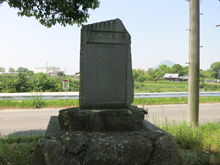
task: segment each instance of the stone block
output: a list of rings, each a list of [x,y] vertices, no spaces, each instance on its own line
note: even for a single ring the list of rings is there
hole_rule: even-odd
[[[68,129],[74,131],[133,131],[140,128],[142,126],[142,122],[144,118],[144,115],[147,114],[147,111],[141,108],[139,108],[135,106],[131,106],[127,109],[117,109],[95,110],[81,110],[78,108],[72,108],[61,110],[59,113],[59,121],[61,130]]]

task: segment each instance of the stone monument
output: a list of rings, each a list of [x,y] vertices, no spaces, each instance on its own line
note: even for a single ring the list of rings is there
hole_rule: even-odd
[[[120,20],[118,19],[94,24],[83,27],[81,31],[81,41],[80,64],[80,109],[117,109],[128,108],[132,104],[134,96],[134,82],[132,73],[131,60],[131,50],[130,46],[131,42],[131,38],[129,34]]]
[[[107,21],[83,26],[81,33],[80,70],[80,88],[79,107],[60,110],[59,117],[52,115],[44,138],[39,140],[35,149],[31,165],[156,165],[164,165],[168,164],[173,165],[181,165],[185,164],[174,138],[169,134],[144,119],[144,115],[148,113],[146,110],[135,106],[131,106],[134,98],[134,83],[132,74],[131,59],[131,49],[130,51],[131,38],[123,24],[119,19]]]

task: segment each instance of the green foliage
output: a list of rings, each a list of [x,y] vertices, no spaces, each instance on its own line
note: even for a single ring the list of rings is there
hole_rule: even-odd
[[[155,69],[155,77],[161,78],[165,75],[165,71],[159,70],[161,69]]]
[[[179,73],[179,76],[182,76],[189,75],[189,66],[182,66],[179,64],[175,64],[171,67],[173,68],[168,67],[166,64],[161,64],[157,69],[153,70],[153,68],[148,68],[148,70],[147,71],[140,69],[133,69],[133,74],[134,80],[141,82],[147,81],[158,80],[163,79],[163,76],[167,73]],[[218,78],[218,73],[220,77],[220,62],[216,62],[211,65],[210,69],[206,70],[204,70],[200,69],[200,78],[207,79],[214,79]],[[146,75],[154,77],[152,78],[154,79],[147,77],[146,76]]]
[[[200,79],[199,88],[204,88],[205,86],[204,78],[199,77],[201,78]]]
[[[0,165],[12,164],[15,165],[21,165],[30,164],[30,163],[32,156],[33,150],[34,150],[39,139],[43,138],[45,133],[41,132],[39,134],[31,135],[27,134],[22,136],[16,136],[10,135],[7,137],[2,137],[0,134]]]
[[[172,73],[179,73],[180,76],[183,76],[184,72],[183,67],[179,64],[174,64],[172,67]]]
[[[145,79],[144,75],[140,75],[139,77],[138,75],[137,81],[142,82],[146,81],[145,80]]]
[[[1,67],[0,68],[0,72],[5,72],[5,68]]]
[[[19,67],[16,72],[21,72],[25,73],[29,70],[27,68]]]
[[[16,86],[17,88],[17,82],[18,82],[16,77],[12,74],[8,74],[4,75],[0,75],[0,92],[10,93],[17,92]]]
[[[192,129],[193,128],[189,128],[186,121],[180,122],[175,121],[169,122],[166,118],[164,122],[162,119],[162,122],[157,124],[160,128],[164,130],[173,135],[178,145],[183,156],[187,162],[187,164],[196,165],[211,165],[220,164],[220,158],[219,160],[220,152],[219,138],[220,136],[220,122],[218,121],[208,122],[201,124],[197,127]],[[215,160],[212,159],[215,158]]]
[[[153,68],[148,68],[147,73],[149,75],[154,76],[154,72]]]
[[[216,74],[214,70],[210,69],[206,70],[208,71],[200,71],[201,76],[205,75],[204,76],[206,80],[207,79],[215,79],[215,74]],[[203,74],[203,75],[202,75],[202,74]]]
[[[189,72],[188,74],[189,70],[189,66],[183,66],[183,75],[189,75]]]
[[[139,75],[136,70],[137,69],[132,69],[133,77],[135,79],[137,79]]]
[[[65,27],[67,25],[72,25],[76,23],[76,24],[80,25],[85,22],[86,22],[89,17],[88,9],[92,9],[93,10],[99,7],[100,2],[97,0],[49,0],[51,1],[45,0],[27,0],[29,1],[21,0],[0,0],[0,6],[3,2],[7,2],[9,5],[11,7],[19,9],[18,16],[21,16],[34,17],[43,25],[49,28],[58,23]]]
[[[154,81],[154,80],[153,76],[149,75],[145,75],[144,78],[145,76],[145,80]]]
[[[15,69],[11,67],[9,68],[9,72],[15,72]]]
[[[215,78],[218,78],[218,74],[220,74],[220,61],[217,62],[213,63],[212,63],[210,67],[210,69],[212,69],[215,73]]]
[[[27,74],[21,72],[17,75],[11,74],[1,75],[0,73],[0,92],[8,93],[15,92],[30,92],[34,91],[47,92],[59,92],[63,91],[62,87],[62,83],[63,79],[68,79],[70,84],[69,86],[69,90],[67,91],[79,91],[79,83],[80,82],[75,79],[63,76],[51,77],[44,73],[33,74],[31,71],[28,71]]]
[[[30,70],[29,70],[26,72],[28,76],[30,76],[34,75],[34,72]]]
[[[42,98],[41,94],[33,93],[32,94],[32,102],[31,106],[34,108],[40,108],[44,107],[45,102],[42,100]]]

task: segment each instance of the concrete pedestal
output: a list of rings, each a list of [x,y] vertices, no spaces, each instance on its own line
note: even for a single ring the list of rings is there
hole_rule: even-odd
[[[127,109],[118,109],[96,110],[81,110],[78,108],[72,108],[61,110],[59,113],[59,122],[61,130],[68,129],[74,131],[100,131],[98,132],[107,131],[133,131],[137,130],[141,128],[141,124],[144,118],[144,116],[148,112],[142,108],[138,108],[137,106],[131,106]]]
[[[36,147],[31,165],[156,165],[154,164],[161,165],[171,164],[180,165],[184,165],[185,163],[180,153],[177,145],[173,137],[168,133],[143,119],[145,111],[136,107],[130,107],[132,108],[112,112],[107,110],[103,111],[86,111],[81,112],[78,108],[60,110],[60,116],[52,116],[51,118],[44,138],[39,140]],[[126,117],[120,118],[121,114]],[[72,120],[76,120],[72,122],[67,122]],[[110,127],[106,125],[110,123]],[[94,125],[98,122],[97,126]],[[96,128],[94,131],[93,127]]]

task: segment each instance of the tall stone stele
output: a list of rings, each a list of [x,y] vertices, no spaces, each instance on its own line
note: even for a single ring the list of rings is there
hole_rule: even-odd
[[[60,111],[59,120],[61,129],[69,129],[75,131],[133,131],[141,127],[144,115],[147,111],[131,105],[134,98],[134,83],[131,62],[131,51],[130,46],[131,42],[131,38],[121,20],[116,19],[108,21],[82,26],[81,33],[80,69],[80,84],[79,107],[72,109]]]
[[[130,34],[128,33],[121,20],[118,19],[87,25],[81,29],[81,40],[80,63],[80,97],[79,99],[80,109],[117,109],[128,108],[132,104],[134,97],[134,82],[132,73],[131,58],[131,47],[130,49],[131,39]]]
[[[59,117],[52,115],[44,138],[39,140],[35,149],[31,165],[157,165],[184,165],[184,160],[179,152],[178,147],[172,135],[157,127],[144,119],[144,115],[148,113],[145,109],[135,106],[131,106],[134,98],[134,82],[132,74],[131,59],[131,49],[130,51],[131,38],[129,34],[122,23],[119,19],[107,21],[83,26],[81,33],[80,70],[80,105],[79,107],[60,110]]]

